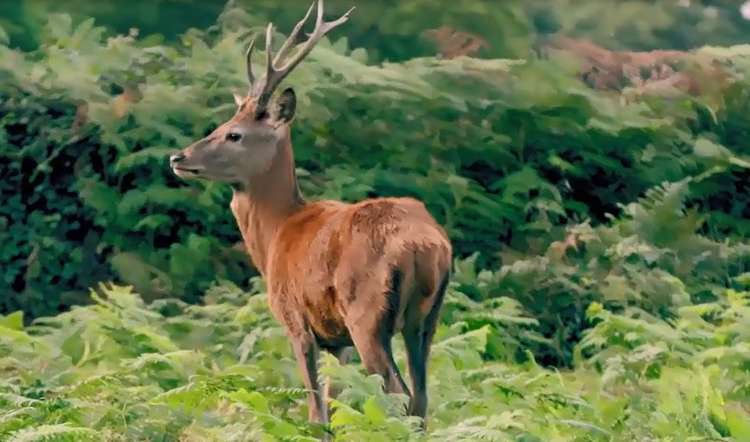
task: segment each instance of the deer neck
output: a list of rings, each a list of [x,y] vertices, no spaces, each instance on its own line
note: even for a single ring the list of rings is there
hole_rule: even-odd
[[[278,152],[266,172],[248,179],[246,185],[235,188],[231,204],[232,211],[242,235],[246,248],[254,265],[264,277],[266,275],[268,252],[273,236],[286,219],[303,207],[305,203],[298,186],[295,170],[295,163],[289,134],[280,141]]]

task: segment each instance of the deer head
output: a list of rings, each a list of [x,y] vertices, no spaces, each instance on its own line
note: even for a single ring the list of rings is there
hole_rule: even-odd
[[[246,53],[247,75],[250,89],[245,97],[235,95],[235,101],[238,106],[237,112],[230,120],[220,126],[209,135],[170,157],[170,165],[174,173],[181,178],[201,178],[247,186],[253,178],[268,171],[279,150],[289,145],[289,128],[295,114],[296,102],[294,91],[290,88],[285,89],[276,99],[272,100],[273,93],[285,77],[307,56],[322,37],[334,28],[347,21],[354,7],[336,20],[327,23],[323,18],[323,0],[318,0],[317,5],[317,16],[314,29],[304,43],[293,49],[294,43],[315,7],[315,2],[311,5],[306,14],[296,25],[275,56],[272,50],[273,25],[269,22],[265,37],[266,70],[263,76],[256,80],[251,62],[251,58],[255,45],[255,38],[250,44]]]

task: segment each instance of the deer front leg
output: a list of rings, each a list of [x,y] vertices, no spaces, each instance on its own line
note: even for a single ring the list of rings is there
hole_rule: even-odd
[[[328,422],[327,408],[323,400],[318,380],[317,366],[319,351],[317,344],[311,332],[296,334],[291,336],[293,350],[299,366],[304,384],[308,392],[308,417],[311,422],[326,423]]]

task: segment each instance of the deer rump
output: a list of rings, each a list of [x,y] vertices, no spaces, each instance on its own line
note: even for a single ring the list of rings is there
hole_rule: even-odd
[[[444,230],[439,226],[419,201],[409,198],[379,198],[352,204],[330,201],[312,202],[290,218],[279,228],[270,245],[267,277],[271,310],[293,338],[312,332],[321,348],[334,350],[357,343],[356,329],[368,334],[376,331],[381,340],[389,342],[392,335],[402,330],[405,324],[422,328],[428,315],[437,315],[450,271],[451,247]]]

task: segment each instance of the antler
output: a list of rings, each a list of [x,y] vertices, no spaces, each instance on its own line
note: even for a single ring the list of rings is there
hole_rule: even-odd
[[[266,60],[266,74],[256,82],[252,69],[251,58],[255,43],[255,39],[252,40],[246,53],[247,74],[250,84],[249,95],[256,98],[256,115],[262,114],[266,109],[272,93],[281,82],[312,50],[319,40],[331,30],[347,21],[354,8],[349,9],[346,13],[336,20],[328,22],[323,20],[323,0],[317,0],[317,16],[314,30],[308,35],[308,39],[283,66],[277,67],[289,53],[302,28],[307,21],[316,3],[314,0],[304,17],[297,23],[275,57],[272,52],[272,44],[273,24],[269,23],[266,32],[265,44]]]

